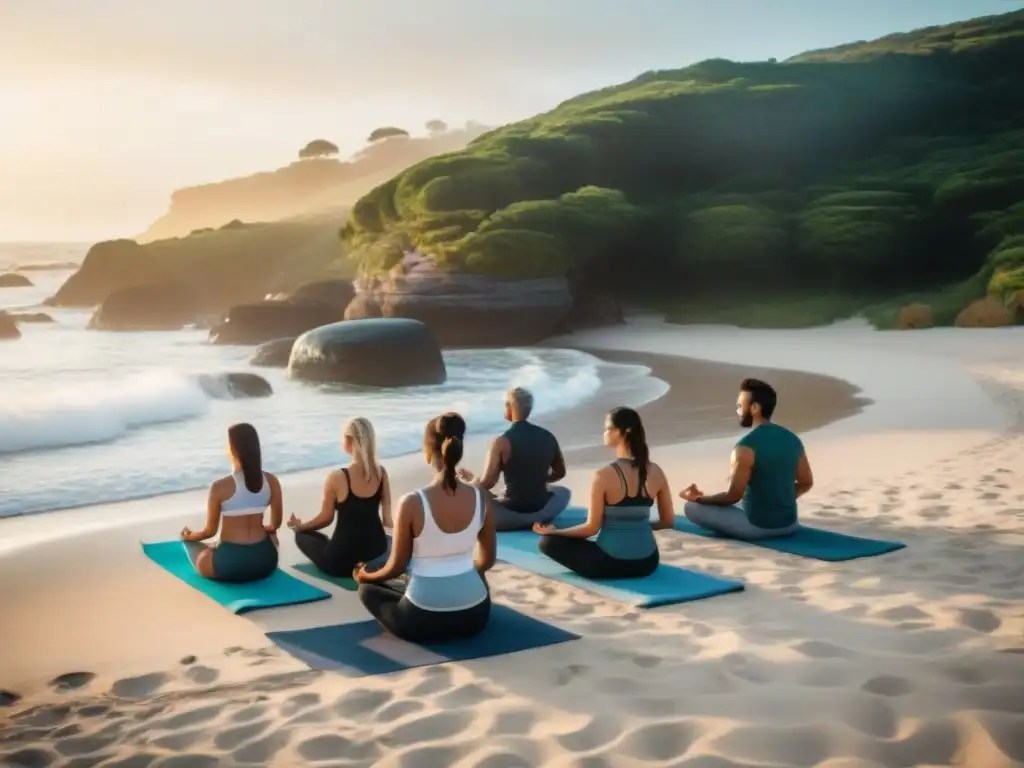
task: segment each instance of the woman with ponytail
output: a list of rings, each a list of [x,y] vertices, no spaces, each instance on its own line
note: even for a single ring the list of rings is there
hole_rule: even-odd
[[[643,424],[637,411],[621,406],[611,411],[606,418],[603,443],[615,450],[615,461],[595,473],[591,486],[587,521],[574,527],[558,529],[551,525],[534,525],[535,532],[542,534],[539,545],[541,552],[574,572],[591,579],[640,578],[652,574],[659,564],[659,551],[652,530],[672,528],[674,523],[673,499],[665,474],[658,465],[651,463]],[[658,520],[651,522],[650,511],[657,502]]]
[[[281,487],[276,476],[262,470],[261,448],[257,430],[250,424],[238,423],[228,429],[228,452],[234,472],[212,483],[208,497],[206,526],[196,533],[185,527],[181,533],[189,558],[199,574],[207,578],[231,582],[249,582],[269,577],[278,566],[278,544],[276,534],[282,523],[283,507]],[[215,547],[201,543],[219,533],[219,542]],[[269,523],[264,523],[264,513],[269,505],[271,513]]]
[[[467,638],[484,630],[490,615],[490,597],[484,574],[495,564],[496,538],[493,515],[488,497],[475,486],[461,483],[456,472],[463,456],[464,420],[457,413],[446,413],[427,423],[424,438],[425,458],[436,473],[431,483],[401,499],[394,529],[393,544],[388,562],[378,570],[359,565],[353,573],[363,604],[385,629],[402,639],[419,644]],[[407,570],[411,574],[407,582],[399,579]]]
[[[311,520],[305,523],[292,514],[287,525],[294,531],[297,546],[316,567],[331,577],[350,577],[356,564],[383,559],[387,552],[388,540],[385,529],[391,527],[391,495],[387,473],[378,461],[375,431],[370,421],[362,417],[350,419],[342,428],[342,448],[352,459],[350,466],[329,472],[324,484],[320,512]],[[334,522],[338,518],[330,538],[320,531]]]

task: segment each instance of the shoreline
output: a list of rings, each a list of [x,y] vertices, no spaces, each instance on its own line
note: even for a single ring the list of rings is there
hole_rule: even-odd
[[[791,426],[800,432],[858,414],[869,402],[859,397],[857,388],[833,377],[774,369],[759,368],[651,353],[608,350],[578,346],[541,344],[545,348],[571,349],[591,355],[608,368],[619,365],[647,369],[648,373],[637,379],[644,384],[644,392],[628,383],[620,389],[603,379],[597,392],[563,412],[538,415],[533,421],[552,430],[558,438],[568,463],[589,463],[604,455],[600,428],[607,410],[624,404],[636,407],[648,429],[648,437],[651,447],[704,440],[738,433],[732,402],[739,383],[746,376],[767,378],[783,388],[794,387],[804,395],[810,394],[810,410],[805,404],[795,411]],[[204,484],[77,505],[35,510],[0,516],[0,531],[5,521],[59,513],[73,513],[90,509],[192,494],[205,490]],[[277,473],[282,480],[304,480],[314,472],[319,478],[326,469],[337,465],[338,461]],[[419,455],[418,450],[380,456],[385,464]],[[469,434],[467,442],[489,441],[500,432]],[[693,414],[693,384],[702,397]],[[6,549],[0,542],[0,558]],[[664,392],[655,393],[664,384]],[[344,459],[339,450],[338,460]]]
[[[119,525],[56,539],[0,557],[0,580],[18,587],[0,592],[8,650],[0,660],[0,687],[23,695],[22,702],[0,711],[0,730],[17,738],[16,746],[66,754],[65,745],[112,759],[150,753],[156,762],[184,751],[198,759],[295,765],[311,759],[321,741],[334,739],[330,758],[354,765],[403,766],[436,762],[466,768],[486,762],[564,767],[581,764],[862,765],[958,764],[1010,768],[1024,760],[1024,618],[1021,505],[1024,500],[1024,370],[1019,359],[1021,331],[870,332],[845,327],[795,332],[754,332],[671,326],[648,321],[551,340],[559,346],[739,362],[746,369],[799,370],[798,365],[860,389],[858,412],[822,422],[802,433],[817,479],[800,512],[807,524],[905,542],[907,548],[880,558],[825,564],[729,541],[705,540],[672,531],[657,534],[663,562],[744,581],[746,592],[643,612],[501,563],[488,576],[496,601],[581,636],[580,640],[517,654],[354,679],[315,671],[269,645],[264,632],[336,623],[360,608],[351,593],[333,590],[331,601],[235,616],[168,575],[143,557],[137,542],[171,537],[202,514],[186,494],[95,508],[80,521],[118,510]],[[654,459],[667,470],[674,492],[692,480],[720,491],[733,435],[658,445]],[[284,479],[286,503],[313,511],[319,499],[320,471]],[[395,496],[423,481],[421,456],[388,461]],[[565,478],[576,500],[585,494],[593,468],[581,459]],[[652,442],[673,410],[668,399],[648,404]],[[96,675],[70,691],[46,682],[75,670]],[[468,467],[477,470],[487,439],[467,442]],[[258,725],[228,745],[223,738],[248,724],[241,712],[255,710]],[[302,558],[285,535],[280,562],[286,570]],[[729,416],[737,382],[731,382],[723,407]],[[82,732],[65,740],[58,731],[71,724]],[[780,418],[792,391],[780,391]],[[89,710],[101,706],[105,717],[90,719]]]

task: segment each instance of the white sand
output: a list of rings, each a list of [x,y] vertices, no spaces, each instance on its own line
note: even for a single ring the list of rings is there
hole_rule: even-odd
[[[1024,329],[876,333],[852,324],[827,329],[784,332],[666,326],[651,320],[575,336],[573,343],[811,371],[850,380],[875,401],[864,413],[804,435],[818,482],[801,510],[807,523],[907,542],[907,549],[876,558],[832,564],[671,532],[658,533],[664,561],[743,579],[746,592],[644,612],[502,565],[490,580],[497,600],[582,635],[578,641],[512,655],[355,680],[314,672],[268,643],[265,630],[321,625],[362,616],[356,597],[339,589],[331,601],[235,616],[148,562],[137,542],[173,537],[182,525],[202,520],[202,494],[191,493],[0,522],[0,686],[25,698],[0,712],[0,760],[19,752],[28,765],[276,765],[487,766],[845,766],[962,765],[978,768],[1024,764]],[[707,490],[724,485],[730,439],[663,447],[654,454],[678,489],[694,480]],[[286,508],[308,518],[317,503],[320,472],[285,478]],[[407,491],[426,476],[420,458],[388,463],[397,492]],[[576,499],[583,498],[591,468],[578,466],[568,477]],[[300,556],[286,535],[282,561],[296,563]],[[89,672],[56,685],[53,678],[71,672]],[[482,442],[475,443],[471,466],[479,467]]]

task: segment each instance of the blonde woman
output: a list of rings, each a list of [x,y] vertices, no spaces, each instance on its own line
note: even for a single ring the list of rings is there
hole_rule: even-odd
[[[322,572],[335,577],[350,577],[357,564],[368,563],[385,555],[388,548],[388,539],[384,529],[391,528],[391,496],[387,473],[378,462],[375,431],[367,419],[360,417],[345,423],[342,432],[343,450],[353,458],[349,466],[330,472],[324,483],[320,514],[308,522],[303,522],[292,515],[288,521],[288,527],[295,531],[297,546]],[[337,522],[329,539],[322,531],[334,521],[337,514]]]

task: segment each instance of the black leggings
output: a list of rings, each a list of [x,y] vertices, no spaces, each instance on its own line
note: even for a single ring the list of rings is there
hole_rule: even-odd
[[[612,557],[591,540],[555,535],[541,535],[539,545],[540,551],[548,557],[587,579],[606,579],[641,578],[651,575],[659,565],[660,560],[657,548],[650,556],[639,559],[623,559]]]
[[[334,541],[319,531],[296,532],[295,538],[298,549],[319,569],[332,577],[351,577],[354,569],[358,563],[368,563],[380,557],[387,552],[387,538],[383,536],[383,541]]]
[[[387,631],[399,638],[412,643],[426,644],[465,639],[479,634],[486,626],[489,620],[491,603],[489,596],[482,602],[470,608],[457,611],[429,611],[418,607],[405,599],[404,590],[386,583],[360,584],[358,592],[361,600],[366,608]]]

